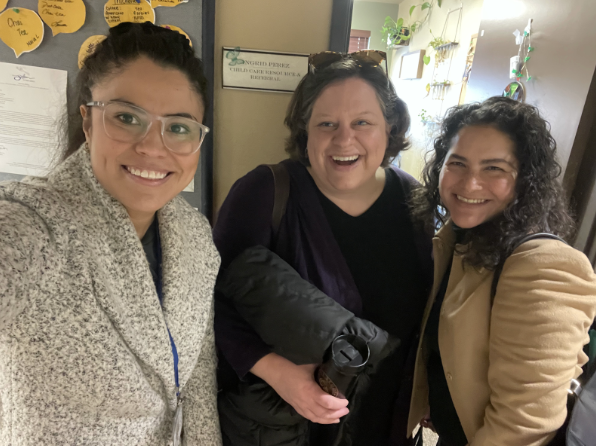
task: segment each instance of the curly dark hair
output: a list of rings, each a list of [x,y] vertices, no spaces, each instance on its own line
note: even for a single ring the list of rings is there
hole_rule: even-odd
[[[358,63],[347,56],[340,60],[310,72],[304,76],[294,93],[288,108],[284,122],[290,131],[290,135],[287,139],[285,149],[292,159],[298,160],[306,166],[310,165],[306,152],[308,137],[307,128],[315,102],[325,88],[331,84],[351,78],[359,78],[364,80],[375,90],[386,121],[390,128],[388,143],[382,163],[383,168],[388,166],[399,153],[409,147],[409,143],[404,136],[410,125],[410,118],[406,103],[398,97],[392,84],[381,68]]]
[[[110,29],[107,37],[97,45],[94,52],[85,59],[82,67],[78,73],[76,81],[75,100],[71,106],[70,113],[64,118],[63,131],[69,142],[61,156],[62,161],[67,158],[76,151],[85,140],[85,136],[82,127],[82,119],[79,109],[80,105],[84,105],[92,100],[91,89],[108,76],[117,73],[122,70],[130,63],[143,56],[147,57],[160,66],[178,69],[186,76],[192,86],[202,99],[205,110],[203,121],[204,124],[208,113],[207,86],[207,80],[204,74],[202,61],[196,56],[186,37],[176,31],[160,27],[149,22],[141,23],[124,22]]]
[[[437,230],[445,224],[449,217],[449,211],[443,206],[439,192],[439,177],[445,159],[454,138],[462,128],[470,126],[490,126],[506,134],[513,142],[519,166],[515,187],[515,198],[502,213],[489,221],[467,231],[463,243],[466,247],[462,254],[464,263],[474,267],[495,270],[511,253],[522,238],[530,233],[549,232],[569,241],[573,234],[576,226],[569,212],[562,187],[558,180],[562,170],[556,158],[556,143],[550,132],[550,125],[541,116],[536,107],[503,97],[492,97],[483,102],[457,106],[449,109],[442,123],[440,133],[434,142],[434,152],[423,171],[423,186],[414,191],[412,201],[412,212],[415,219],[429,231]]]

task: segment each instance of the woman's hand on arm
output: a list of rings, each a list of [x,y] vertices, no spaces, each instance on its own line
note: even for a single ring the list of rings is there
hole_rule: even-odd
[[[474,446],[495,446],[499,445],[534,446],[545,445],[565,420],[567,395],[571,379],[579,375],[581,365],[587,360],[581,349],[588,340],[587,331],[595,315],[596,301],[596,280],[590,263],[582,253],[555,241],[525,243],[507,261],[500,279],[491,314],[488,379],[491,391],[490,401],[485,411],[484,424],[470,444]]]
[[[258,361],[250,371],[265,381],[289,404],[303,417],[313,422],[321,424],[328,424],[339,423],[340,418],[348,414],[348,400],[334,397],[323,391],[315,381],[314,376],[316,365],[296,365],[290,361],[274,353],[270,353]]]

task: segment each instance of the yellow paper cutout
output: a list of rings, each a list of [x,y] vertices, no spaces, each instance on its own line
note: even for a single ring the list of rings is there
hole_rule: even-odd
[[[151,4],[153,8],[160,7],[158,6],[167,7],[173,7],[178,5],[182,3],[186,3],[189,1],[187,0],[151,0]]]
[[[83,67],[85,59],[94,52],[97,45],[107,37],[104,35],[95,35],[91,36],[84,41],[79,51],[78,56],[78,66],[80,70]]]
[[[155,13],[150,3],[146,0],[108,0],[104,7],[104,16],[109,26],[113,27],[123,22],[143,23],[147,21],[155,24]]]
[[[38,12],[42,19],[52,30],[54,36],[60,33],[73,33],[79,30],[85,22],[86,10],[83,0],[38,0]]]
[[[178,27],[173,25],[160,25],[161,27],[173,30],[178,32],[187,38],[191,47],[192,47],[192,42],[188,34]]]
[[[42,21],[35,11],[27,9],[14,7],[6,10],[0,14],[0,39],[14,51],[17,58],[23,53],[32,51],[39,47],[43,39],[44,33],[44,27]]]
[[[9,0],[0,0],[0,12],[4,10],[5,9],[7,5]]]

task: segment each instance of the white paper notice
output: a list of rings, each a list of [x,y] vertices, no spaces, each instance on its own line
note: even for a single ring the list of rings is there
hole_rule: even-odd
[[[43,176],[47,174],[57,146],[58,146],[59,122],[66,110],[67,71],[4,63],[0,63],[0,172],[25,175]]]

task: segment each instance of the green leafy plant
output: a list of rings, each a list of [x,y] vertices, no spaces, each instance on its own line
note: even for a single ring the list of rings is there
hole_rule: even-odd
[[[433,37],[433,39],[429,42],[428,46],[433,48],[436,52],[435,58],[436,60],[436,65],[444,61],[446,56],[446,52],[441,50],[437,51],[438,48],[449,43],[451,43],[445,40],[441,36],[437,37],[432,33],[431,29],[430,32]],[[429,65],[431,58],[425,55],[423,58],[425,65]]]
[[[400,18],[395,22],[391,17],[387,16],[383,27],[381,31],[383,34],[383,39],[389,46],[402,44],[410,39],[428,20],[435,4],[441,7],[443,0],[430,0],[411,6],[409,10],[409,17],[411,18],[416,9],[419,8],[421,12],[426,10],[426,13],[422,19],[404,25],[404,19]],[[430,63],[430,58],[427,59]]]
[[[429,114],[425,109],[421,109],[421,111],[418,115],[420,118],[422,123],[424,124],[437,122],[436,118]]]
[[[433,36],[433,40],[430,41],[428,46],[432,47],[435,51],[439,46],[447,44],[448,42],[444,40],[441,36],[437,37],[432,33],[432,30],[430,30],[431,35]]]
[[[390,16],[386,16],[384,25],[381,30],[383,36],[383,40],[389,46],[399,45],[409,40],[411,36],[410,31],[407,26],[403,26],[404,22],[403,18],[399,18],[397,21],[393,20]]]
[[[421,121],[426,122],[432,120],[431,116],[428,113],[425,109],[421,109],[421,111],[418,115],[421,119]]]
[[[411,6],[409,10],[409,16],[410,18],[418,7],[421,12],[426,10],[426,14],[421,20],[417,20],[409,26],[412,34],[413,34],[423,26],[427,22],[429,18],[435,3],[441,8],[443,0],[433,0],[429,1],[426,1],[422,3]]]

